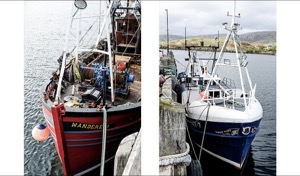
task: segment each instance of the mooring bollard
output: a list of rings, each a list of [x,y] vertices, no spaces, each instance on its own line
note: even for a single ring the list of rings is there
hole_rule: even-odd
[[[160,175],[186,175],[186,166],[191,162],[191,158],[189,154],[189,146],[186,142],[186,138],[185,111],[184,107],[180,104],[173,101],[169,98],[160,98],[160,109],[159,129],[160,133],[159,140],[160,170]]]

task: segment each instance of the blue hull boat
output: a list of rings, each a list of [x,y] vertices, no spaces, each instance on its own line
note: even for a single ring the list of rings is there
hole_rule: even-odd
[[[223,23],[224,27],[228,32],[218,55],[219,47],[220,40],[216,40],[215,43],[210,46],[214,52],[214,58],[197,58],[197,49],[205,47],[203,41],[200,42],[200,46],[185,46],[189,53],[188,63],[185,72],[181,72],[177,76],[178,83],[175,85],[174,90],[177,95],[177,101],[185,106],[187,117],[187,124],[192,143],[192,147],[197,146],[200,148],[199,157],[204,150],[211,155],[238,168],[242,168],[250,148],[251,144],[259,130],[259,125],[263,116],[263,110],[261,105],[255,96],[256,92],[256,84],[252,84],[247,67],[247,57],[243,52],[238,34],[237,33],[239,24],[235,22],[235,18],[241,15],[235,15],[235,3],[233,15],[227,15],[232,17],[231,26],[227,23]],[[226,53],[229,44],[231,39],[231,47],[234,46],[235,53]],[[213,62],[209,63],[210,59]]]

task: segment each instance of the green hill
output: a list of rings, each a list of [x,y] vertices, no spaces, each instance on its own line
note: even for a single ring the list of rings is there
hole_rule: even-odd
[[[274,42],[269,43],[252,42],[252,43],[241,40],[241,44],[244,52],[247,53],[267,54],[275,54],[276,52],[276,43]],[[187,40],[187,44],[188,46],[192,45],[196,46],[200,46],[200,41],[204,41],[204,46],[208,46],[217,45],[217,41],[213,39],[209,38],[203,38],[197,37],[195,38],[188,38]],[[185,47],[185,39],[180,39],[178,40],[174,40],[170,41],[170,49],[184,49]],[[234,43],[231,39],[227,46],[226,50],[227,52],[231,52],[235,51],[234,47]],[[165,41],[161,41],[160,44],[160,48],[164,50],[167,46],[167,42]],[[221,37],[220,42],[220,49],[225,39]],[[208,50],[204,48],[203,48],[200,50]]]
[[[276,52],[276,31],[257,31],[259,32],[254,32],[242,34],[239,35],[240,37],[242,47],[245,53],[269,54],[275,54]],[[207,46],[213,45],[217,45],[216,41],[214,39],[216,35],[204,35],[202,36],[188,36],[187,39],[187,45],[191,45],[200,46],[200,41],[204,41],[204,45]],[[185,41],[184,37],[180,36],[178,36],[170,35],[170,48],[173,49],[184,49],[185,45]],[[167,47],[167,42],[164,40],[166,36],[164,35],[160,35],[160,48],[163,49]],[[234,51],[234,45],[232,41],[232,39],[227,46],[226,51],[230,52]],[[222,46],[226,36],[225,34],[220,34],[220,48]],[[205,50],[203,47],[201,50]]]

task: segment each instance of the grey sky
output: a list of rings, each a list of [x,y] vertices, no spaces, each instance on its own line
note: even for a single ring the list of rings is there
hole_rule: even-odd
[[[159,1],[159,22],[160,34],[166,34],[166,13],[165,9],[168,9],[169,23],[169,33],[176,35],[184,35],[184,28],[187,27],[187,35],[216,34],[218,30],[221,33],[227,33],[223,28],[222,23],[226,22],[230,23],[231,19],[226,16],[228,10],[231,15],[232,14],[233,8],[233,1]],[[237,18],[237,22],[241,24],[242,30],[239,31],[240,35],[242,33],[258,31],[276,31],[276,1],[236,1],[236,13],[241,13],[241,18]]]

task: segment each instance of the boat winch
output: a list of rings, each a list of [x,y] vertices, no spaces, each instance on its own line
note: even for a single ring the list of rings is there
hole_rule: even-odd
[[[129,83],[133,83],[134,81],[134,75],[130,74],[130,68],[128,68],[128,64],[124,61],[122,61],[118,60],[116,63],[116,86],[115,93],[119,93],[124,94],[128,93],[129,89]]]
[[[115,79],[116,86],[115,93],[127,93],[129,89],[129,83],[133,83],[134,81],[134,75],[130,74],[130,68],[128,68],[127,63],[122,61],[117,61],[116,66],[116,81]],[[94,71],[94,76],[93,76],[95,87],[100,90],[103,88],[104,84],[104,76],[106,76],[106,79],[108,84],[106,85],[111,85],[109,80],[110,74],[109,67],[107,67],[106,71],[102,71],[104,70],[104,65],[102,64],[93,64],[94,67],[87,67],[81,66],[81,69],[92,70]],[[105,74],[105,75],[103,74],[104,72]],[[110,91],[110,89],[107,90]]]

